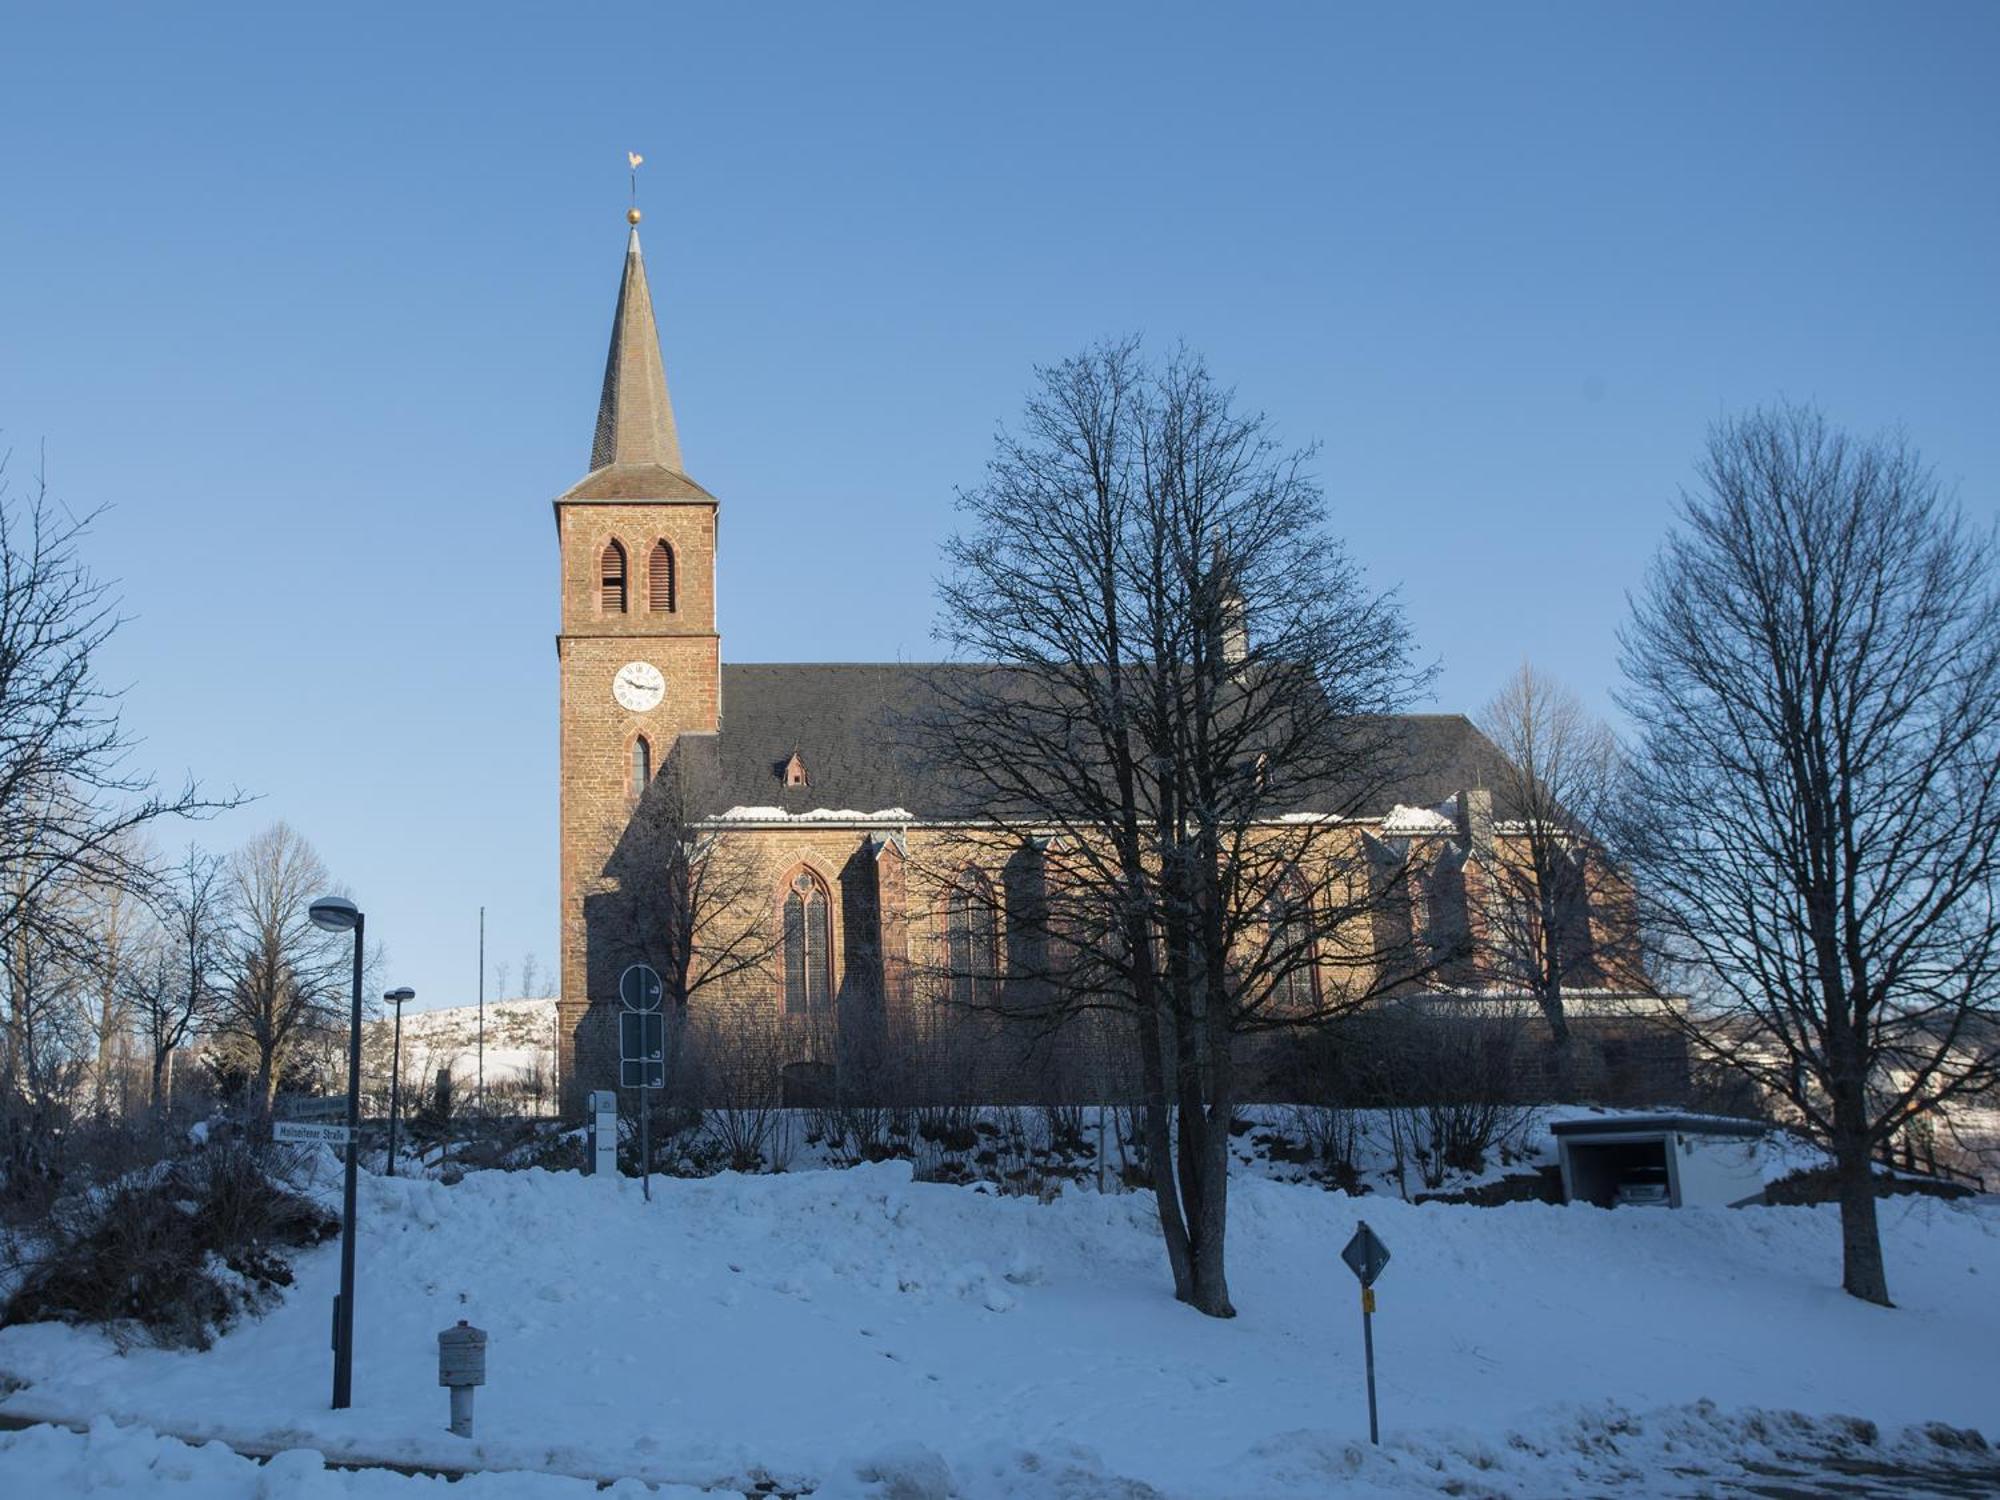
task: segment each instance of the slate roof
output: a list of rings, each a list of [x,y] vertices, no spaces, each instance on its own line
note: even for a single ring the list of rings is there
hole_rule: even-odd
[[[686,500],[707,501],[714,498],[685,475],[673,409],[664,371],[656,322],[635,221],[630,233],[608,351],[588,476],[560,497],[560,501]]]
[[[722,666],[721,734],[687,737],[680,748],[700,770],[694,780],[711,815],[738,807],[778,807],[793,815],[825,808],[869,813],[894,808],[908,809],[914,820],[949,816],[956,800],[948,781],[902,746],[897,723],[935,703],[936,676],[968,668],[912,663],[726,664]],[[1502,760],[1496,747],[1461,714],[1411,714],[1392,721],[1406,775],[1360,810],[1368,816],[1385,815],[1394,804],[1432,807],[1465,787],[1494,786]],[[807,767],[811,784],[800,789],[784,786],[782,767],[796,749]],[[1496,806],[1497,816],[1509,817],[1511,809]]]

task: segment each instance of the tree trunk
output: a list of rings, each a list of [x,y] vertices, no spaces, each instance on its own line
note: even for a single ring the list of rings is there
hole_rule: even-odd
[[[1199,1311],[1211,1317],[1232,1318],[1236,1315],[1227,1285],[1224,1255],[1227,1181],[1224,1173],[1208,1173],[1204,1194],[1196,1216],[1201,1226],[1199,1250],[1194,1263],[1194,1282],[1189,1302]]]
[[[1195,1285],[1195,1271],[1188,1228],[1182,1214],[1169,1118],[1172,1110],[1164,1103],[1148,1101],[1145,1111],[1145,1132],[1149,1169],[1177,1300],[1193,1301]]]
[[[1236,1316],[1228,1291],[1225,1269],[1229,1130],[1232,1111],[1225,1104],[1204,1118],[1195,1201],[1187,1205],[1193,1240],[1193,1283],[1188,1301],[1198,1310],[1212,1317],[1227,1318]]]
[[[1194,1294],[1194,1273],[1189,1234],[1178,1191],[1163,1054],[1164,1040],[1157,1017],[1150,1010],[1142,1008],[1139,1014],[1140,1048],[1143,1057],[1144,1127],[1148,1167],[1177,1300],[1191,1301]]]
[[[278,1080],[278,1076],[272,1049],[260,1047],[256,1081],[257,1107],[262,1117],[268,1119],[272,1114]]]
[[[1556,1100],[1564,1104],[1576,1102],[1576,1052],[1573,1036],[1559,998],[1551,1008],[1545,1002],[1544,1009],[1550,1024],[1551,1093]]]
[[[1849,1136],[1836,1145],[1843,1256],[1843,1288],[1852,1296],[1886,1307],[1894,1306],[1888,1294],[1877,1216],[1877,1202],[1866,1136]]]

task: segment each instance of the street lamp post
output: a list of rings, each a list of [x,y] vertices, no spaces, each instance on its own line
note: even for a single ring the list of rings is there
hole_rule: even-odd
[[[392,1067],[387,1175],[396,1176],[399,1105],[401,1012],[403,1004],[416,996],[414,990],[406,986],[385,992],[384,1000],[395,1005],[394,1041],[392,1049]]]
[[[334,1336],[333,1409],[351,1407],[354,1315],[354,1302],[362,1012],[361,993],[365,916],[351,900],[338,896],[321,898],[310,905],[312,924],[329,932],[353,931],[354,937],[351,1000],[347,1112],[348,1139],[343,1194],[343,1222],[340,1293],[335,1305]]]

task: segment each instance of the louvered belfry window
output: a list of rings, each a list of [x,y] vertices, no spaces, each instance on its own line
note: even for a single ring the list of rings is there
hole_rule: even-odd
[[[665,540],[658,540],[651,551],[648,569],[648,607],[653,613],[673,613],[676,608],[675,556],[671,547]]]
[[[784,904],[783,938],[787,1013],[799,1014],[822,1012],[829,1008],[831,991],[829,909],[826,888],[809,873],[802,871],[793,879]]]
[[[600,571],[601,579],[600,607],[603,613],[625,613],[627,605],[627,562],[625,550],[617,540],[613,539],[607,543],[602,554]]]

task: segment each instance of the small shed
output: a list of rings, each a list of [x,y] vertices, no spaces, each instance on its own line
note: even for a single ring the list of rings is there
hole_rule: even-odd
[[[1561,1120],[1551,1126],[1557,1142],[1565,1201],[1606,1206],[1652,1202],[1675,1208],[1733,1206],[1762,1200],[1763,1180],[1756,1147],[1767,1127],[1759,1121],[1710,1116],[1669,1114]]]

